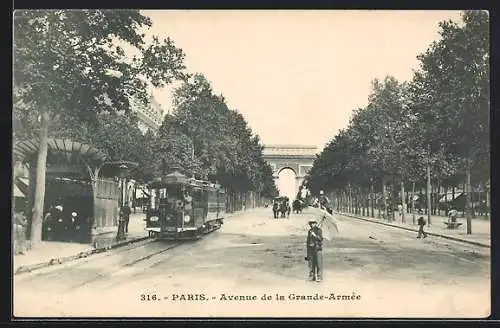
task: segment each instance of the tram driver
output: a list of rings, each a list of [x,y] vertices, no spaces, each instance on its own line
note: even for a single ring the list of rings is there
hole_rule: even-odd
[[[187,211],[192,210],[192,197],[190,193],[186,188],[184,191],[183,199],[184,201],[184,209]]]

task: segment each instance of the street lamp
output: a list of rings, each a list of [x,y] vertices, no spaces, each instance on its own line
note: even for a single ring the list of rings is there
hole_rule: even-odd
[[[119,216],[118,229],[116,239],[118,241],[125,239],[125,234],[124,230],[125,226],[125,218],[122,211],[125,204],[125,191],[126,185],[125,187],[127,173],[129,168],[127,164],[123,163],[118,166],[120,182],[120,198],[119,205],[120,209],[119,212]]]

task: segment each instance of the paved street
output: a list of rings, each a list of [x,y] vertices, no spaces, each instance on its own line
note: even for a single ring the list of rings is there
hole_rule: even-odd
[[[343,217],[336,217],[340,232],[326,242],[324,252],[325,280],[320,283],[307,281],[307,264],[304,260],[307,220],[316,213],[311,209],[287,219],[274,220],[270,209],[257,209],[226,220],[222,229],[197,242],[141,242],[74,262],[14,277],[14,312],[16,316],[244,316],[392,317],[486,317],[490,312],[490,257],[488,249],[430,237],[426,239],[416,239],[416,233]],[[326,295],[325,300],[307,301],[297,299],[299,295],[316,295]],[[232,300],[230,296],[256,296],[255,300]],[[331,294],[344,296],[343,300],[328,299]],[[260,300],[264,293],[271,296],[271,300]],[[276,293],[284,296],[284,300],[276,300]]]

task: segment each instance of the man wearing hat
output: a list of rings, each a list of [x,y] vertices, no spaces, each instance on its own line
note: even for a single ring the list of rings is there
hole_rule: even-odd
[[[307,255],[306,260],[308,261],[310,270],[309,274],[309,278],[314,281],[320,282],[322,279],[322,273],[323,265],[322,250],[323,234],[321,229],[318,225],[316,220],[310,220],[309,223],[310,228],[308,232],[306,243],[307,251]]]
[[[425,213],[421,210],[419,210],[419,217],[417,223],[419,227],[417,238],[425,238],[427,237],[427,233],[424,231],[424,227],[426,224],[426,222],[423,215]]]
[[[328,213],[332,214],[333,212],[329,205],[330,203],[330,201],[326,195],[325,195],[323,190],[321,190],[319,199],[320,207],[328,212]]]

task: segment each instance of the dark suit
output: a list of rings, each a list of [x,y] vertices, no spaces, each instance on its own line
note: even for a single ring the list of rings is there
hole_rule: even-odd
[[[308,259],[310,272],[309,273],[309,278],[321,280],[322,279],[323,263],[322,251],[323,237],[322,230],[317,226],[310,229],[308,233],[306,244],[307,248],[307,257]]]
[[[122,208],[121,212],[123,219],[124,228],[124,232],[128,233],[128,227],[130,219],[131,209],[128,205],[124,205]]]

